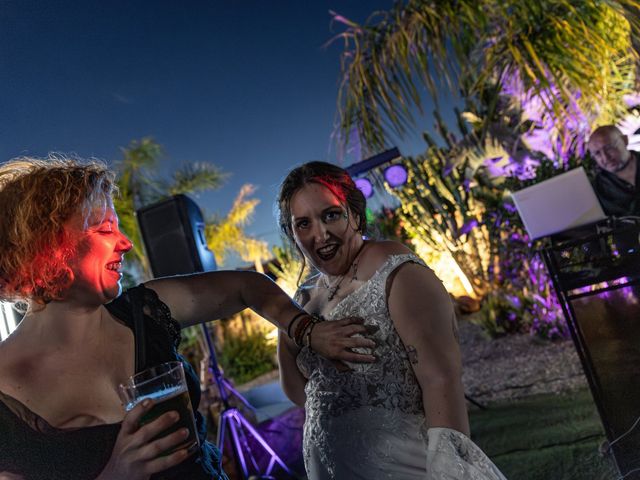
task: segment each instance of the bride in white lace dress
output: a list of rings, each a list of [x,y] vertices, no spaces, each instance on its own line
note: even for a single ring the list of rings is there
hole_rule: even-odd
[[[396,480],[433,479],[497,480],[505,478],[489,459],[471,440],[462,384],[460,352],[455,336],[455,316],[449,296],[433,272],[412,252],[399,243],[363,240],[366,224],[365,199],[345,170],[324,162],[310,162],[290,172],[282,185],[279,197],[280,223],[284,232],[304,257],[319,273],[305,282],[295,295],[306,310],[326,321],[352,316],[364,318],[376,347],[357,350],[361,353],[373,352],[377,362],[335,365],[315,354],[308,346],[314,324],[298,324],[290,336],[280,334],[278,351],[282,385],[289,398],[306,409],[303,446],[305,465],[310,480],[392,479]],[[362,344],[374,345],[363,338]]]

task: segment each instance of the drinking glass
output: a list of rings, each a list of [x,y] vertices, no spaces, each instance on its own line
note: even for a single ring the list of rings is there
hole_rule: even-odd
[[[185,442],[174,447],[169,451],[162,453],[166,455],[186,447],[190,453],[199,447],[199,440],[196,430],[194,415],[185,378],[183,366],[181,362],[176,361],[164,363],[146,370],[130,377],[125,384],[121,384],[119,390],[120,397],[127,412],[146,399],[154,400],[154,406],[140,418],[140,426],[147,424],[166,412],[175,411],[180,415],[180,419],[153,439],[163,437],[182,428],[188,428],[189,434]]]

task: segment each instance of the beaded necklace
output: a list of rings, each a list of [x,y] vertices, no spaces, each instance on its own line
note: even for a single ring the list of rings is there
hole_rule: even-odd
[[[328,301],[332,301],[335,296],[339,290],[342,283],[347,274],[351,271],[354,271],[349,282],[350,283],[357,279],[357,272],[359,257],[363,250],[367,242],[363,242],[359,248],[348,270],[336,280],[334,281],[333,285],[330,284],[326,275],[322,273],[322,277],[321,277],[323,285],[328,291]]]

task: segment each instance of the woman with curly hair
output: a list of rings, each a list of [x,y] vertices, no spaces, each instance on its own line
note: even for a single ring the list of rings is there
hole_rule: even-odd
[[[176,421],[176,412],[169,412],[140,427],[139,420],[154,404],[144,401],[125,414],[116,387],[136,372],[169,361],[183,361],[176,351],[182,327],[229,315],[249,307],[285,331],[295,332],[311,318],[268,278],[255,272],[222,271],[156,279],[122,293],[122,261],[133,245],[120,230],[111,198],[116,189],[113,175],[102,163],[56,158],[42,160],[23,158],[0,165],[0,300],[23,301],[29,306],[16,330],[0,344],[0,477],[32,480],[81,479],[223,479],[218,449],[206,441],[204,419],[196,412],[200,448],[193,452],[183,448],[168,455],[157,455],[185,442],[183,429],[166,435],[162,433]],[[354,353],[349,348],[370,345],[372,340],[350,336],[365,331],[357,319],[348,319],[316,327],[308,339],[314,350],[334,361],[373,361],[372,356]],[[196,372],[184,363],[193,411],[197,412],[200,395]]]
[[[280,335],[278,351],[282,385],[289,398],[306,410],[303,440],[305,466],[310,480],[375,479],[411,480],[497,480],[505,479],[488,458],[469,438],[469,427],[461,378],[461,357],[455,333],[456,327],[453,305],[441,282],[419,257],[399,243],[366,239],[366,204],[364,196],[344,169],[325,162],[310,162],[291,171],[282,183],[278,200],[280,226],[286,236],[317,272],[301,285],[295,297],[307,311],[324,320],[315,324],[320,326],[350,315],[360,316],[374,333],[376,363],[352,365],[349,372],[336,372],[315,350],[305,337]]]

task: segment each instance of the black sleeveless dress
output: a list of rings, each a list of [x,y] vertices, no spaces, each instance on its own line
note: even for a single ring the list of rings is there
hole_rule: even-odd
[[[5,471],[22,475],[25,480],[94,480],[109,460],[120,427],[119,423],[72,429],[56,429],[17,400],[0,392],[0,472]],[[129,290],[106,306],[111,313],[133,330],[136,340],[136,372],[164,362],[179,360],[183,363],[201,445],[200,451],[172,469],[153,475],[152,480],[228,480],[221,468],[219,451],[214,445],[206,441],[206,429],[205,420],[197,410],[200,400],[199,381],[193,368],[177,352],[176,348],[180,341],[180,328],[167,307],[152,290],[141,285]],[[147,307],[149,315],[142,313],[143,307]]]

